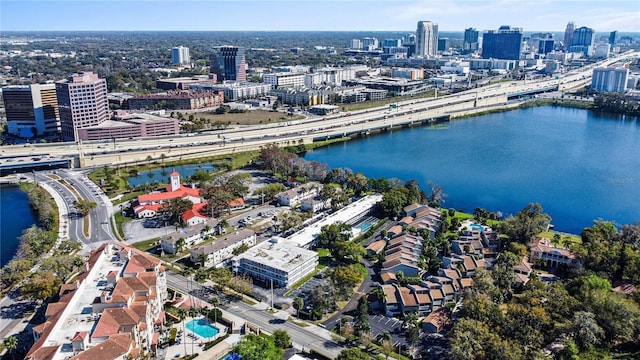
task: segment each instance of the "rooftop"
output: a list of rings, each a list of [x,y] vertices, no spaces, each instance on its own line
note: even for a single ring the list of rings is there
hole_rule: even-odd
[[[250,249],[244,253],[235,257],[233,261],[239,261],[242,259],[266,264],[271,267],[283,271],[288,272],[296,267],[300,264],[312,258],[317,258],[317,253],[297,246],[282,238],[272,238],[270,240]]]

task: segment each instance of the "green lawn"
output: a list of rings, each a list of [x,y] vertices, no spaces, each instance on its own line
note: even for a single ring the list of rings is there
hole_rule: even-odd
[[[153,239],[147,240],[133,244],[132,246],[138,249],[146,252],[154,248],[155,248],[157,241],[158,243],[159,238],[155,238]]]
[[[570,239],[569,243],[574,244],[581,244],[581,237],[578,235],[565,233],[550,231],[546,232],[542,232],[537,236],[544,237],[552,240],[555,234],[559,234],[563,240],[567,237]]]

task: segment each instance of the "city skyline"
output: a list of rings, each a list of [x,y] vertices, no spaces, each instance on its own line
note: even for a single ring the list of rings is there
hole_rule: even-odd
[[[417,0],[385,1],[365,0],[330,1],[302,0],[276,1],[239,1],[217,0],[183,1],[167,0],[155,1],[143,0],[131,1],[117,0],[73,1],[43,0],[25,1],[3,0],[0,6],[0,31],[401,31],[414,32],[417,21],[431,21],[439,24],[441,31],[462,31],[470,26],[482,30],[494,30],[506,24],[522,28],[526,31],[563,31],[569,21],[575,22],[577,27],[586,26],[600,32],[617,30],[621,32],[640,32],[640,3],[635,0],[621,0],[605,2],[582,0],[549,0],[533,1],[501,0],[481,2],[466,0],[437,1]],[[102,19],[98,20],[91,14],[100,14]]]

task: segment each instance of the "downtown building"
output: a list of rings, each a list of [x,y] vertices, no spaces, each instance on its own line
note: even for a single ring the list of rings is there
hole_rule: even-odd
[[[628,76],[629,70],[626,68],[619,68],[609,67],[607,68],[597,68],[593,70],[591,89],[602,92],[624,92],[627,87]]]
[[[229,81],[246,81],[246,66],[245,51],[243,47],[225,46],[217,48],[211,53],[210,60],[210,73],[215,74],[218,82]]]
[[[110,119],[110,114],[107,96],[107,85],[106,80],[98,77],[98,75],[92,72],[81,72],[71,76],[67,79],[55,83],[56,94],[59,108],[60,116],[61,129],[63,140],[72,141],[85,140],[78,137],[77,130],[99,125]]]
[[[178,46],[180,47],[175,47],[171,49],[171,63],[175,65],[188,64],[190,63],[190,56],[189,49],[188,47]]]
[[[475,52],[479,50],[479,31],[474,28],[467,28],[464,33],[463,48],[463,54],[467,54]]]
[[[496,31],[490,30],[483,33],[482,50],[482,58],[487,59],[520,60],[522,53],[523,34],[521,28],[513,28],[507,25],[503,25]]]
[[[433,57],[437,55],[438,39],[438,25],[430,21],[421,21],[417,23],[416,38],[416,51],[415,55],[423,57]]]
[[[10,86],[2,88],[2,95],[4,103],[9,134],[23,138],[31,138],[44,135],[58,134],[60,131],[60,118],[55,84],[34,84],[23,86]]]
[[[568,47],[569,52],[577,52],[589,57],[593,56],[594,54],[595,31],[593,29],[586,27],[580,27],[574,31],[572,36],[571,41],[569,48]]]

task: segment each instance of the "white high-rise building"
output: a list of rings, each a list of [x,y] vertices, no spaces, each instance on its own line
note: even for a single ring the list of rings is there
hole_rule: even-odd
[[[430,21],[421,21],[417,23],[416,40],[416,55],[424,57],[437,56],[438,36],[438,25]]]
[[[188,47],[178,46],[180,47],[175,47],[171,49],[171,60],[172,64],[176,65],[185,64],[189,64],[190,62],[190,58],[189,49]]]
[[[626,90],[629,70],[626,68],[616,68],[611,67],[607,68],[597,68],[593,70],[592,81],[591,88],[598,91],[605,92],[622,92]]]

